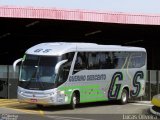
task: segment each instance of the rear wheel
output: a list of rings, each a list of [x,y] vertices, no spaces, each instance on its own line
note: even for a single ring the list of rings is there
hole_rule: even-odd
[[[75,93],[73,93],[71,99],[70,107],[71,109],[75,109],[77,102],[77,97]]]
[[[129,98],[128,91],[125,89],[123,89],[121,96],[120,103],[122,104],[126,104],[128,101],[128,96]]]

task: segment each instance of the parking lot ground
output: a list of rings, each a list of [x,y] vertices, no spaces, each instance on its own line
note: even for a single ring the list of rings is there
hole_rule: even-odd
[[[149,108],[153,105],[149,102],[151,101],[147,101],[129,102],[129,103],[125,105],[121,105],[117,102],[101,102],[82,104],[78,105],[76,109],[72,110],[66,105],[60,106],[46,106],[41,109],[37,108],[36,105],[32,104],[24,103],[20,103],[16,100],[8,100],[0,99],[0,113],[3,114],[13,114],[20,115],[18,116],[23,118],[23,120],[24,120],[31,117],[34,120],[34,118],[37,119],[44,119],[60,120],[58,119],[65,120],[106,120],[106,118],[110,118],[112,120],[112,118],[127,119],[127,116],[124,115],[152,115],[149,110]]]

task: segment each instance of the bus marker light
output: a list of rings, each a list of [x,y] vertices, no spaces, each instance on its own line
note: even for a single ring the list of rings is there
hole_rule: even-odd
[[[64,94],[64,91],[60,91],[60,94]]]

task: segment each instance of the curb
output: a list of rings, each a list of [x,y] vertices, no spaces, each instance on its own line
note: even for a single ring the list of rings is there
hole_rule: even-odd
[[[160,111],[160,107],[155,106],[151,106],[150,109],[150,111],[151,113],[160,117],[160,112],[159,112],[154,109],[155,108],[159,108],[159,111]]]

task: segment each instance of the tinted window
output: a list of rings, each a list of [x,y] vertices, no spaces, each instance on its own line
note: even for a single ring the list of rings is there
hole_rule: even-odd
[[[78,52],[76,61],[75,66],[75,71],[79,71],[85,69],[93,70],[96,69],[117,69],[126,68],[127,59],[129,55],[127,52],[85,52],[87,53],[83,52],[81,53],[79,53]]]
[[[76,59],[74,68],[73,73],[74,74],[82,70],[87,69],[87,62],[86,53],[82,52],[80,52],[77,54],[77,58]]]
[[[91,69],[113,69],[115,66],[114,56],[112,52],[97,52],[95,53],[89,53],[88,58],[88,68]]]
[[[127,52],[114,52],[113,55],[114,56],[113,59],[114,68],[117,69],[126,68],[127,59],[129,55]]]
[[[99,53],[100,59],[100,64],[99,62],[100,69],[112,69],[113,67],[113,56],[111,52],[101,52],[103,53]]]
[[[75,53],[67,53],[60,56],[42,56],[26,55],[26,57],[22,63],[22,68],[21,68],[19,85],[24,88],[29,89],[37,89],[41,90],[50,89],[55,87],[63,83],[67,80],[71,65],[74,54]],[[58,73],[54,71],[57,64],[64,60],[68,60],[60,66]]]
[[[66,62],[60,66],[58,74],[58,79],[57,84],[59,85],[63,83],[67,80],[69,73],[72,62],[73,61],[74,53],[67,53],[62,56],[62,60],[67,60],[67,62]]]
[[[88,69],[99,69],[99,66],[100,58],[98,54],[99,53],[88,53]]]
[[[129,62],[129,66],[127,67],[132,68],[139,68],[145,65],[146,53],[142,52],[133,52],[135,53],[131,53]]]

